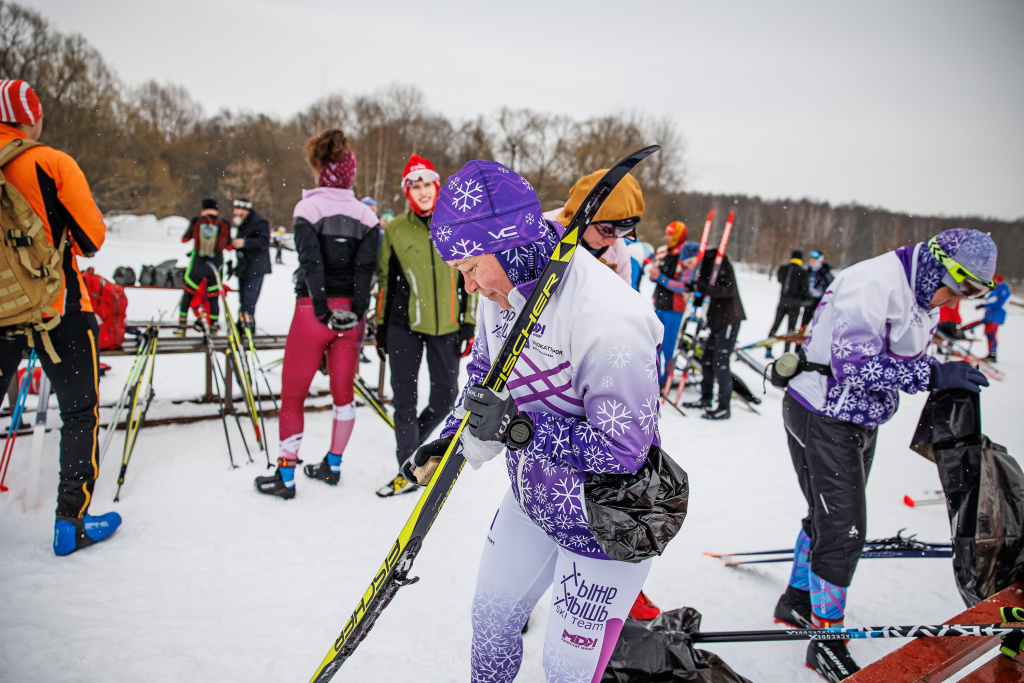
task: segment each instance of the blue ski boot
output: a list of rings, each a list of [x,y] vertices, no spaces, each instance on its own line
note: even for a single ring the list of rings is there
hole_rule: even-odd
[[[114,533],[120,525],[122,520],[119,514],[114,511],[100,516],[85,515],[84,519],[57,516],[55,527],[53,546],[54,553],[58,556],[65,556],[75,551],[106,539]]]

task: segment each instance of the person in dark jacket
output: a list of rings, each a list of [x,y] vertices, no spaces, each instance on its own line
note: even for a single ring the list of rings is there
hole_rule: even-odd
[[[183,294],[181,299],[177,335],[184,335],[189,307],[196,294],[205,286],[205,292],[209,314],[209,323],[212,330],[219,329],[219,276],[223,263],[223,250],[231,250],[229,224],[220,218],[217,201],[211,198],[202,200],[200,215],[192,219],[181,239],[183,243],[194,242],[191,258],[184,277]]]
[[[239,325],[255,329],[254,318],[255,308],[262,286],[264,276],[271,272],[270,251],[270,232],[268,223],[264,217],[254,211],[252,202],[244,197],[239,197],[233,203],[233,222],[236,227],[236,235],[232,242],[232,246],[237,252],[237,261],[235,272],[239,281],[239,308],[238,321]]]
[[[727,256],[723,256],[715,286],[709,285],[717,250],[711,250],[706,253],[699,266],[697,279],[686,284],[688,289],[710,299],[707,315],[708,336],[705,341],[701,363],[702,367],[701,397],[698,401],[687,403],[686,406],[705,410],[702,419],[721,420],[730,418],[730,402],[733,391],[733,378],[730,367],[730,358],[735,346],[741,321],[746,318],[733,268]],[[715,381],[718,383],[718,405],[713,407],[712,400]]]
[[[835,277],[832,264],[824,261],[822,253],[817,250],[810,252],[810,260],[807,272],[807,299],[804,303],[800,324],[802,328],[807,326],[812,320],[815,312],[830,284],[834,281]]]
[[[356,158],[343,131],[332,127],[311,138],[306,145],[310,166],[317,172],[317,188],[304,191],[294,210],[294,238],[300,266],[295,277],[296,306],[286,342],[282,376],[278,467],[273,475],[255,478],[257,491],[287,499],[295,497],[294,471],[304,434],[304,402],[313,378],[324,359],[330,382],[333,421],[330,448],[320,463],[304,465],[305,476],[334,485],[339,483],[342,457],[353,431],[355,419],[354,381],[365,330],[364,316],[370,302],[371,282],[374,271],[378,236],[376,215],[350,190],[356,174]]]
[[[801,313],[801,309],[807,297],[807,272],[802,265],[803,252],[799,250],[793,250],[790,262],[779,267],[777,273],[777,279],[781,285],[781,292],[775,318],[768,335],[773,338],[785,317],[787,332],[797,329]],[[766,357],[772,357],[772,349],[770,345],[766,349]],[[789,351],[792,346],[791,342],[786,342],[784,350]]]

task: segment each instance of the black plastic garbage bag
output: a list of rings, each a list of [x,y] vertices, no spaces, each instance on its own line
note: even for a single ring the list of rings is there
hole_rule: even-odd
[[[618,642],[602,678],[602,683],[672,683],[681,682],[704,683],[750,683],[748,679],[736,673],[716,655],[707,651],[694,648],[689,634],[699,631],[701,614],[692,608],[686,607],[664,612],[652,621],[645,622],[627,618]]]
[[[657,446],[651,446],[648,456],[640,470],[635,474],[590,474],[584,486],[589,527],[604,552],[614,560],[635,563],[661,554],[680,529],[686,516],[689,492],[687,475],[676,462]]]
[[[1024,473],[1014,458],[1001,446],[990,441],[981,431],[979,395],[962,389],[931,393],[923,410],[911,447],[936,463],[945,495],[952,533],[954,573],[961,596],[969,607],[1024,578]]]

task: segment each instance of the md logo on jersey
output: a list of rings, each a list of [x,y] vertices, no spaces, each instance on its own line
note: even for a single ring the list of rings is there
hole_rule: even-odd
[[[567,643],[579,649],[586,650],[592,650],[598,645],[598,638],[590,638],[583,636],[574,634],[570,634],[567,630],[563,629],[563,633],[561,637],[562,641]]]

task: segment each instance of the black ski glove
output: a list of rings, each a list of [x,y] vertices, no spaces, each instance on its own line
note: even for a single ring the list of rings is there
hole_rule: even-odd
[[[376,347],[376,352],[382,363],[386,361],[387,351],[387,346],[386,342],[387,338],[387,324],[381,324],[376,327],[374,336]]]
[[[454,434],[425,444],[418,448],[410,458],[406,460],[401,469],[401,474],[406,480],[424,485],[428,484],[432,478],[435,470],[451,444]]]
[[[470,414],[468,424],[470,433],[481,441],[490,441],[505,442],[509,423],[520,413],[506,386],[498,395],[492,389],[478,385],[472,385],[468,388],[463,407]]]
[[[329,313],[321,318],[321,322],[328,326],[331,330],[343,332],[354,329],[359,324],[359,317],[354,312],[338,309],[331,309]]]
[[[982,386],[989,386],[989,382],[986,376],[973,366],[966,362],[960,361],[952,361],[932,366],[929,386],[930,390],[939,391],[950,389],[965,389],[976,393],[980,392]]]
[[[459,357],[463,358],[471,352],[475,337],[476,325],[468,324],[462,324],[458,333],[459,335]]]

